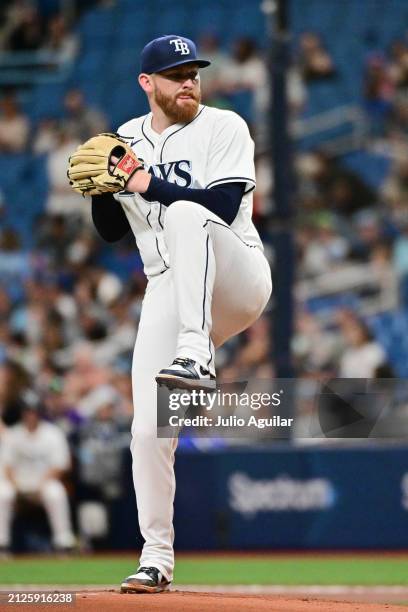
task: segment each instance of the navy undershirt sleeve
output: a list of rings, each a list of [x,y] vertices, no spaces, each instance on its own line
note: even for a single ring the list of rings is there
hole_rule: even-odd
[[[239,209],[245,187],[244,182],[224,183],[210,189],[195,189],[182,187],[158,178],[152,177],[148,190],[141,196],[148,201],[158,201],[165,206],[169,206],[174,202],[180,200],[189,200],[200,204],[218,216],[229,225],[234,221]],[[116,242],[126,235],[130,228],[128,220],[119,202],[118,203],[110,192],[102,195],[92,196],[92,216],[94,224],[100,236],[108,242]]]
[[[179,186],[156,177],[152,176],[148,189],[142,196],[146,201],[157,201],[166,206],[170,205],[174,202],[180,200],[189,200],[200,204],[218,216],[230,226],[237,215],[245,188],[245,183],[241,182],[227,183],[221,184],[209,189],[196,189]]]

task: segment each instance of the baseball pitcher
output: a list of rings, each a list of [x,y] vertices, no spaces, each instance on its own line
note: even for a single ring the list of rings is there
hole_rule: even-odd
[[[245,121],[233,112],[200,105],[200,70],[211,63],[198,57],[194,42],[182,36],[168,35],[153,40],[142,50],[139,83],[147,97],[151,112],[126,122],[115,134],[103,134],[86,141],[70,158],[68,174],[72,187],[78,192],[92,197],[92,215],[97,231],[108,242],[118,241],[131,229],[142,258],[148,282],[134,352],[132,371],[134,410],[131,450],[140,530],[145,541],[138,570],[122,582],[121,591],[129,593],[164,591],[172,581],[174,564],[172,520],[175,482],[173,466],[177,440],[157,438],[156,383],[183,389],[214,389],[216,379],[214,351],[229,338],[247,328],[261,315],[271,294],[271,274],[259,236],[251,220],[253,191],[255,187],[254,146]]]

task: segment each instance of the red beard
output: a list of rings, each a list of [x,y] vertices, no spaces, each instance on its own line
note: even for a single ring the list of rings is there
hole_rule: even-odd
[[[196,116],[201,99],[201,94],[189,93],[179,94],[175,97],[168,96],[162,92],[157,88],[155,92],[155,101],[167,117],[174,123],[188,123]],[[186,95],[191,96],[189,100],[184,100],[181,104],[177,102],[177,98],[182,95]]]

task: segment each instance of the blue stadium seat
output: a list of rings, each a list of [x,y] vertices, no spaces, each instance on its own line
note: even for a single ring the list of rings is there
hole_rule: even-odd
[[[359,300],[353,293],[344,293],[343,294],[339,294],[327,296],[316,297],[308,299],[306,303],[307,310],[313,313],[320,313],[320,314],[332,312],[340,308],[348,308],[357,310],[359,305]]]
[[[33,234],[33,225],[36,218],[44,208],[48,187],[44,157],[36,157],[29,154],[0,156],[0,188],[4,194],[5,200],[5,211],[4,224],[14,228],[17,230],[25,247],[32,246]],[[21,188],[22,183],[31,185],[29,192]]]
[[[408,376],[408,309],[401,309],[394,312],[387,312],[378,314],[367,318],[367,323],[372,331],[378,342],[382,345],[386,352],[391,364],[395,370],[397,376]]]
[[[36,85],[28,96],[27,101],[25,105],[25,109],[30,118],[35,122],[45,117],[60,118],[63,114],[63,100],[68,87],[68,83],[49,83]]]
[[[390,170],[391,162],[390,158],[379,154],[374,154],[364,151],[358,151],[346,155],[342,157],[342,162],[349,168],[361,176],[367,184],[377,189],[382,185]]]
[[[115,29],[118,12],[114,7],[106,8],[100,7],[86,12],[82,16],[77,26],[76,31],[84,42],[98,42],[113,34]]]

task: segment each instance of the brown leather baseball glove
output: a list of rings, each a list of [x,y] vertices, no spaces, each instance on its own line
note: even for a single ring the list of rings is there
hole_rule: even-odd
[[[67,173],[70,184],[74,190],[83,195],[98,195],[108,192],[115,193],[124,189],[128,180],[137,170],[142,169],[143,165],[129,146],[119,135],[111,133],[102,133],[81,144],[69,159],[69,164]]]

